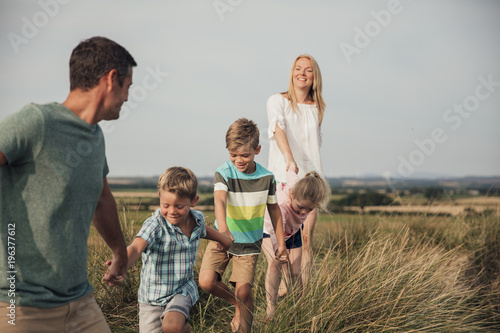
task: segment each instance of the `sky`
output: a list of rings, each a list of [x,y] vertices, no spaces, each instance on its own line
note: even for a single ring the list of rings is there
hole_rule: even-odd
[[[323,96],[327,104],[322,129],[323,146],[321,151],[325,177],[360,177],[375,175],[393,178],[451,176],[488,176],[500,174],[500,2],[493,0],[388,0],[338,1],[210,0],[132,1],[62,0],[12,1],[0,0],[0,121],[29,103],[63,102],[69,92],[68,61],[72,50],[81,40],[98,35],[113,39],[127,49],[137,61],[128,102],[123,105],[120,120],[101,123],[106,139],[106,152],[111,176],[157,176],[170,166],[187,166],[199,176],[210,176],[229,157],[225,145],[225,134],[230,124],[242,116],[254,120],[260,128],[262,150],[255,160],[267,167],[268,151],[266,102],[270,95],[287,90],[291,65],[299,54],[310,54],[318,61],[323,79]]]

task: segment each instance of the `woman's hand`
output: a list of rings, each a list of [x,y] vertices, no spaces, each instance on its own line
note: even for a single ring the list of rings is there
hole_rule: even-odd
[[[292,170],[297,174],[299,170],[299,169],[295,161],[293,159],[291,160],[286,162],[286,171]]]

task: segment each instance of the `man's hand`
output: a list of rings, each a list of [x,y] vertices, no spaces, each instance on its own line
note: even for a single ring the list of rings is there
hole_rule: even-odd
[[[111,261],[107,261],[106,264],[108,268],[102,280],[106,284],[109,286],[116,286],[124,281],[127,274],[127,258],[120,259],[116,259],[114,255],[114,259]]]
[[[8,163],[7,159],[4,154],[0,151],[0,166],[6,165]]]

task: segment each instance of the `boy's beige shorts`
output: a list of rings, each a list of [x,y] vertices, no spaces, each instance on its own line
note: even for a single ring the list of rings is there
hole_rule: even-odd
[[[226,252],[217,250],[217,243],[214,241],[210,241],[206,248],[200,271],[205,269],[212,270],[218,273],[220,278],[222,277],[230,260],[233,262],[232,272],[229,280],[232,284],[239,283],[247,283],[253,286],[257,262],[259,254],[241,256],[231,255]]]
[[[25,306],[15,306],[14,310],[11,305],[12,304],[0,302],[0,332],[47,333],[111,333],[101,310],[95,300],[92,293],[81,299],[56,308],[40,308]]]

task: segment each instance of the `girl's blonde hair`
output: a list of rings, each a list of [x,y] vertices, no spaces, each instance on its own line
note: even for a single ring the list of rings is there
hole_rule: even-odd
[[[299,110],[293,82],[293,76],[296,63],[300,58],[306,58],[310,60],[312,64],[314,77],[313,79],[313,83],[309,91],[309,98],[314,101],[318,110],[319,122],[320,127],[322,122],[325,107],[325,103],[322,94],[322,81],[321,72],[318,64],[314,58],[310,55],[306,54],[302,54],[297,57],[294,62],[290,72],[289,84],[288,86],[287,97],[291,105],[294,112],[299,112]]]
[[[325,210],[330,196],[330,187],[326,180],[314,171],[309,172],[295,184],[292,190],[293,197],[298,200],[306,200],[310,202],[320,209]]]

